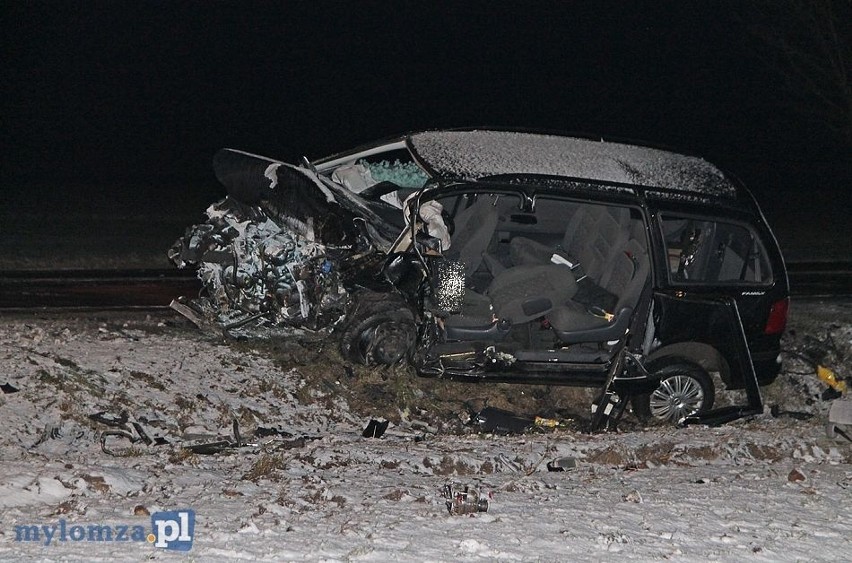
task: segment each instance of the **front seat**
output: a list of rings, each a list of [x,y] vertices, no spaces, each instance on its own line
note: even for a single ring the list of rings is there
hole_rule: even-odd
[[[546,315],[556,308],[570,301],[577,291],[577,284],[569,267],[561,264],[544,264],[509,268],[495,277],[484,295],[467,288],[460,313],[446,318],[444,322],[447,339],[452,340],[499,340],[505,337],[512,325],[522,324]]]
[[[460,261],[464,264],[465,277],[468,281],[482,263],[483,255],[489,244],[497,227],[498,215],[495,196],[480,194],[476,200],[469,206],[459,211],[454,218],[455,228],[452,237],[452,243],[445,255],[448,259]]]

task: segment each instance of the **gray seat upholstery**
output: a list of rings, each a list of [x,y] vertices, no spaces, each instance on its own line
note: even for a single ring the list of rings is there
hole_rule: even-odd
[[[590,311],[592,305],[573,302],[556,308],[547,315],[549,322],[562,341],[567,343],[611,340],[619,337],[627,327],[631,316],[641,297],[642,291],[650,275],[650,261],[643,244],[633,238],[625,243],[607,263],[601,277],[601,287],[619,298],[612,311],[606,311],[616,316],[610,320],[596,315]]]
[[[556,307],[568,303],[577,291],[577,285],[571,270],[566,265],[545,264],[529,266],[517,266],[506,270],[494,278],[485,295],[479,294],[468,288],[460,314],[448,316],[444,324],[449,327],[485,327],[499,320],[512,325],[521,324],[546,315]]]
[[[476,292],[469,288],[466,288],[463,304],[459,313],[451,315],[444,320],[445,326],[452,327],[485,327],[491,324],[495,321],[495,316],[491,301],[487,296]]]
[[[487,248],[496,230],[498,218],[498,210],[494,203],[494,197],[482,194],[470,206],[460,210],[454,218],[455,228],[450,249],[445,253],[447,258],[463,262],[465,266],[465,276],[469,279],[482,263],[483,253]]]
[[[586,205],[577,210],[570,219],[562,240],[561,251],[568,254],[569,260],[581,266],[584,273],[595,281],[599,281],[606,265],[625,243],[629,239],[630,217],[630,209],[619,207],[608,207],[597,205]],[[536,264],[547,263],[557,249],[524,237],[515,237],[510,244],[510,256],[514,264]]]
[[[543,264],[545,265],[519,266],[508,269],[496,276],[490,285],[487,294],[491,300],[494,311],[499,318],[508,320],[512,324],[520,324],[545,315],[555,307],[568,302],[577,290],[576,281],[569,267],[559,264]]]

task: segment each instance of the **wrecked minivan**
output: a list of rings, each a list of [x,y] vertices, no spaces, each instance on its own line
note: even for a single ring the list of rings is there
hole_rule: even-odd
[[[207,209],[208,222],[191,227],[169,252],[178,267],[196,267],[205,289],[202,297],[175,307],[198,322],[212,322],[228,331],[273,329],[329,331],[347,360],[369,364],[412,363],[422,376],[491,381],[595,387],[601,391],[592,407],[594,428],[617,420],[629,404],[641,419],[716,423],[762,412],[759,386],[773,382],[780,370],[780,339],[786,323],[789,289],[785,267],[778,245],[753,196],[734,179],[702,159],[648,147],[556,135],[494,130],[450,130],[413,133],[298,166],[227,148],[214,157],[214,170],[229,196]],[[713,372],[728,389],[745,389],[749,404],[712,410],[715,394]]]

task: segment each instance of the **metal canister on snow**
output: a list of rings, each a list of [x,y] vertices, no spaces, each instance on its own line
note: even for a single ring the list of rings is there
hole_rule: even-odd
[[[453,486],[447,483],[444,488],[444,495],[449,513],[452,515],[458,515],[471,514],[481,512],[487,512],[489,503],[487,498],[481,495],[479,490],[471,489],[466,484],[463,491],[454,491]]]

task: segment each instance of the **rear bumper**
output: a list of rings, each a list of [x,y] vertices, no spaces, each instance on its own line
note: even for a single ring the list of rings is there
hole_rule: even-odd
[[[771,384],[776,379],[780,372],[782,365],[780,357],[780,350],[773,350],[773,351],[754,353],[752,355],[752,360],[759,385],[763,386]]]

